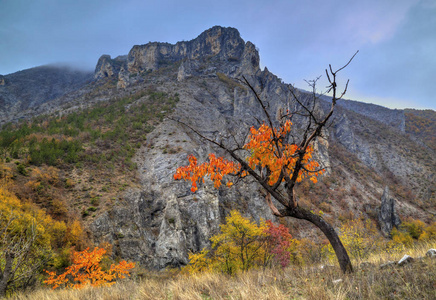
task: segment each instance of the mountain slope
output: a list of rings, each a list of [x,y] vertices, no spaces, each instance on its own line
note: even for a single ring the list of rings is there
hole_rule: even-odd
[[[259,68],[259,55],[252,43],[243,41],[236,29],[216,26],[202,33],[194,40],[175,44],[153,43],[133,47],[128,55],[112,59],[105,55],[97,63],[93,83],[21,113],[20,117],[46,114],[25,127],[9,125],[10,132],[1,138],[5,155],[34,170],[34,162],[25,160],[32,144],[54,139],[82,142],[75,161],[68,162],[61,152],[58,165],[64,184],[51,190],[52,198],[64,197],[67,211],[81,220],[89,230],[89,238],[96,244],[109,243],[113,245],[114,255],[140,262],[144,266],[157,269],[187,264],[188,251],[197,251],[209,244],[209,237],[218,231],[219,225],[230,209],[236,208],[255,219],[274,219],[257,185],[247,179],[231,189],[223,188],[216,190],[209,181],[194,195],[187,184],[174,181],[172,176],[176,168],[185,163],[188,153],[203,159],[211,152],[223,153],[203,141],[189,129],[166,117],[183,121],[210,138],[232,142],[233,138],[242,141],[249,128],[265,118],[252,93],[240,80],[243,75],[267,102],[270,113],[276,119],[281,109],[295,111],[298,107],[289,90],[273,73]],[[316,186],[304,181],[297,189],[301,204],[315,211],[323,210],[326,219],[337,226],[340,219],[357,217],[374,218],[384,187],[388,184],[396,197],[401,217],[412,216],[430,221],[435,204],[434,186],[435,154],[433,149],[420,146],[403,128],[404,112],[345,101],[342,107],[337,107],[332,124],[324,139],[317,142],[318,158],[327,169],[327,174]],[[295,236],[316,238],[317,234],[311,227],[297,221],[285,220]],[[304,126],[305,118],[296,113],[292,118],[296,134]],[[313,100],[309,93],[298,91],[301,102],[308,103]],[[15,179],[25,185],[29,178],[18,173]],[[316,106],[316,112],[321,113],[326,104],[321,100]],[[22,145],[19,151],[12,152],[18,145]],[[386,122],[386,116],[390,116],[393,122]]]
[[[92,79],[92,73],[88,72],[71,69],[70,67],[50,66],[41,66],[21,71],[0,77],[0,119],[3,123],[14,120],[14,115],[19,115],[23,110],[36,108],[44,103],[81,88]]]

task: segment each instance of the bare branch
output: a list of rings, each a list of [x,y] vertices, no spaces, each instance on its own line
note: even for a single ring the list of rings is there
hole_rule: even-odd
[[[340,71],[347,67],[358,53],[359,51],[358,49],[355,53],[345,65],[339,69],[334,72],[331,73],[335,73],[335,74]]]

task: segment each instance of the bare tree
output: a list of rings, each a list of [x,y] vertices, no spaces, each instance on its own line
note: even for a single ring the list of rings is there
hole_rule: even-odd
[[[336,75],[348,65],[357,53],[343,66],[334,72],[330,64],[326,72],[329,83],[327,92],[332,94],[330,109],[323,115],[316,112],[315,102],[318,98],[315,88],[317,80],[308,82],[313,90],[313,102],[302,101],[297,95],[296,89],[292,86],[289,90],[293,98],[301,109],[299,113],[307,119],[297,139],[288,132],[276,131],[272,130],[272,137],[269,142],[275,156],[279,158],[284,156],[285,142],[291,140],[296,150],[293,154],[292,165],[282,165],[278,181],[271,183],[270,179],[271,171],[268,167],[254,168],[246,161],[247,149],[240,146],[234,135],[230,135],[234,143],[228,143],[205,136],[198,130],[179,120],[174,120],[184,125],[204,140],[217,146],[225,151],[232,159],[240,164],[240,171],[235,175],[242,177],[244,172],[248,173],[257,183],[263,187],[266,201],[273,214],[279,217],[291,217],[308,221],[320,229],[329,240],[336,254],[341,270],[345,273],[353,270],[349,256],[334,228],[320,216],[312,212],[300,204],[294,191],[297,183],[302,172],[311,173],[318,173],[322,170],[315,170],[308,168],[307,155],[316,139],[323,138],[323,132],[327,126],[337,103],[346,93],[349,80],[342,92],[338,92]],[[260,105],[265,116],[264,122],[272,129],[276,127],[268,109],[268,104],[262,100],[259,94],[244,76],[243,81],[250,89]],[[291,113],[280,110],[279,118],[281,122],[291,117]],[[271,196],[280,204],[279,208],[271,201]]]

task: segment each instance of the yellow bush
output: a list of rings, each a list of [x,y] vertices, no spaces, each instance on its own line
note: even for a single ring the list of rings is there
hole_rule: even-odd
[[[252,221],[241,216],[242,215],[234,209],[226,219],[226,223],[221,225],[221,233],[214,236],[209,240],[212,242],[211,250],[203,249],[201,252],[189,255],[190,264],[184,268],[184,271],[189,273],[206,272],[221,272],[229,274],[234,274],[239,271],[245,271],[252,268],[264,267],[271,264],[273,261],[283,266],[288,264],[291,261],[296,261],[300,259],[296,250],[299,243],[293,239],[289,233],[287,228],[281,225],[277,226],[269,221],[265,222],[261,221],[259,225]]]
[[[10,289],[17,288],[26,283],[28,279],[37,275],[43,265],[47,263],[53,253],[52,248],[61,246],[61,241],[65,233],[66,225],[62,222],[55,221],[42,210],[30,203],[22,202],[12,193],[6,189],[6,184],[0,188],[0,251],[0,273],[7,277],[2,279],[7,281],[6,289],[0,290],[0,296],[3,296]],[[5,272],[6,266],[13,264],[13,269]]]
[[[65,242],[70,244],[72,245],[76,245],[80,240],[83,234],[83,229],[80,222],[77,220],[75,220],[68,224],[68,225],[65,237]]]
[[[380,244],[382,243],[382,238],[379,233],[374,223],[370,220],[355,219],[342,224],[340,231],[340,238],[343,244],[350,256],[355,259],[360,260],[368,258],[371,253],[380,248]],[[334,251],[331,245],[329,243],[328,248],[328,252],[330,256],[334,256]]]
[[[412,245],[416,241],[428,241],[436,239],[436,221],[429,225],[420,220],[410,218],[401,224],[398,230],[394,228],[391,233],[393,242],[400,243],[408,247]]]

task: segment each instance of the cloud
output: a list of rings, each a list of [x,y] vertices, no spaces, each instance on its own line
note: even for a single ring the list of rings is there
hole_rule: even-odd
[[[344,19],[344,33],[363,46],[368,43],[373,44],[380,43],[390,39],[396,34],[398,29],[404,22],[410,9],[416,5],[420,0],[411,0],[407,1],[357,1],[355,2],[347,8],[346,16]]]

